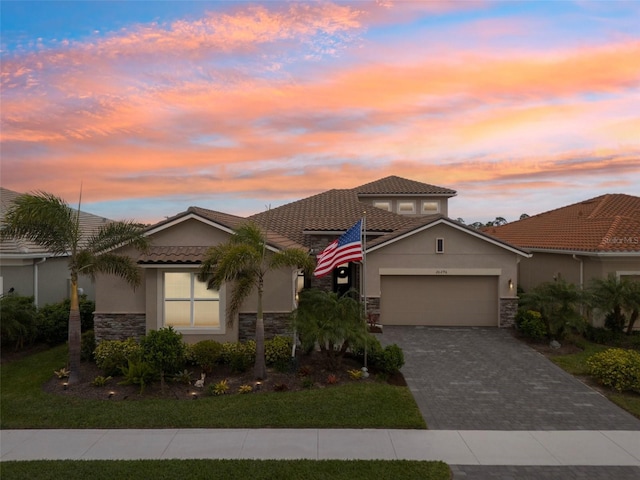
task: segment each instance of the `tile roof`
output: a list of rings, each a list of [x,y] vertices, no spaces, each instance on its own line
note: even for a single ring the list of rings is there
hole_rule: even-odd
[[[143,264],[197,264],[201,263],[209,247],[205,246],[152,246],[148,251],[140,255],[137,262]]]
[[[22,238],[9,238],[0,242],[0,254],[6,255],[30,257],[39,256],[49,256],[50,254],[44,247]],[[84,239],[108,223],[113,222],[113,220],[94,215],[80,210],[80,228],[83,234]],[[0,223],[4,217],[5,212],[11,205],[16,198],[22,194],[2,187],[0,187]]]
[[[367,231],[378,233],[388,233],[411,224],[411,218],[380,209],[359,201],[355,190],[338,190],[334,189],[263,212],[253,215],[248,218],[259,224],[290,238],[298,243],[309,246],[309,239],[305,232],[328,232],[345,231],[349,228],[366,213]]]
[[[607,194],[501,226],[485,228],[485,232],[508,242],[530,250],[542,249],[600,253],[633,252],[640,252],[640,197],[623,194]]]
[[[360,195],[434,195],[452,196],[456,195],[457,191],[395,176],[389,176],[363,185],[352,189]]]

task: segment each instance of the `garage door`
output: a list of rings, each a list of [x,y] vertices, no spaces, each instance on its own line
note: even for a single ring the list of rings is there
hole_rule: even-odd
[[[381,324],[387,325],[470,326],[498,326],[498,277],[492,276],[399,276],[381,276]]]

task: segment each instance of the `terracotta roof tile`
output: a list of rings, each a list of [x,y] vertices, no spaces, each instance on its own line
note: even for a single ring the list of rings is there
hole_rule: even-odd
[[[590,252],[640,252],[640,197],[622,194],[607,194],[498,227],[489,227],[483,231],[503,240],[527,249],[545,249]]]

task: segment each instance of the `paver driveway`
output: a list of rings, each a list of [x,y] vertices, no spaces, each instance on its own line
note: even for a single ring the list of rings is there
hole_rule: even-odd
[[[453,328],[385,326],[383,333],[377,336],[383,345],[396,343],[404,350],[405,364],[401,370],[430,429],[457,430],[640,430],[640,421],[549,361],[542,355],[516,339],[506,330],[487,328]]]

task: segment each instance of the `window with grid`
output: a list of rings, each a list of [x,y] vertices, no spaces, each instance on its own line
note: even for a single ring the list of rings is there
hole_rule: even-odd
[[[198,281],[196,272],[164,272],[164,325],[174,327],[178,329],[189,328],[220,328],[220,314],[219,310],[220,300],[218,290],[208,289],[206,283]]]

